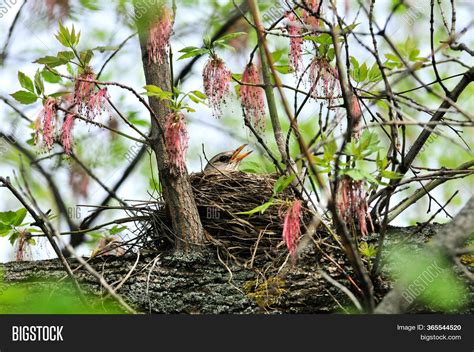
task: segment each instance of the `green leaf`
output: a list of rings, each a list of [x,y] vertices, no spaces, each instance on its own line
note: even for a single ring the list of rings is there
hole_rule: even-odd
[[[269,201],[261,205],[256,207],[251,210],[243,212],[239,212],[236,214],[248,215],[252,215],[259,212],[259,213],[263,214],[270,206],[274,204],[274,203],[273,199],[270,199]]]
[[[359,246],[359,250],[362,256],[368,258],[366,259],[370,259],[375,258],[377,251],[376,247],[372,244],[368,244],[367,242],[361,242]]]
[[[55,56],[45,56],[34,61],[34,63],[37,63],[47,65],[47,66],[52,68],[53,67],[60,66],[65,64],[69,62],[68,61],[63,59],[61,59]]]
[[[149,127],[150,125],[149,121],[140,119],[136,117],[132,117],[127,120],[134,125],[138,126]]]
[[[83,64],[88,65],[94,54],[92,50],[85,50],[80,53],[80,58]]]
[[[243,35],[247,35],[247,33],[245,32],[234,32],[236,33],[231,33],[223,36],[219,38],[214,42],[216,42],[221,41],[219,42],[227,41],[231,40],[235,38]]]
[[[24,88],[29,91],[34,93],[34,86],[32,80],[22,72],[20,71],[18,71],[18,79],[20,84],[22,88]]]
[[[333,42],[332,37],[330,34],[326,33],[321,33],[320,35],[316,36],[305,36],[304,39],[313,41],[313,42],[325,45],[332,45]]]
[[[20,208],[19,210],[13,211],[0,212],[0,223],[11,226],[17,226],[21,225],[25,217],[26,217],[27,211],[25,208]]]
[[[389,170],[381,170],[380,175],[385,178],[396,180],[401,178],[402,176],[402,175],[396,172]]]
[[[192,91],[192,93],[193,94],[201,99],[206,99],[208,98],[207,95],[200,91],[196,90]]]
[[[279,178],[275,183],[273,190],[273,196],[274,196],[283,191],[292,183],[296,176],[295,174],[291,174],[290,176],[286,176],[284,175]]]
[[[192,46],[187,47],[183,48],[182,49],[177,52],[179,52],[186,53],[194,51],[201,49],[200,48]]]
[[[285,49],[281,49],[274,51],[272,54],[272,59],[274,63],[275,63],[279,62],[283,55],[287,50]]]
[[[34,84],[38,95],[42,95],[44,91],[44,84],[39,70],[37,70],[37,71],[34,78]]]
[[[388,60],[396,62],[400,62],[399,57],[395,55],[390,53],[386,53],[388,54],[385,54],[385,56]]]
[[[97,47],[90,49],[94,51],[99,51],[100,53],[104,53],[106,51],[115,51],[119,49],[119,47],[115,46],[97,46]]]
[[[199,49],[188,52],[178,58],[178,60],[184,59],[201,55],[208,53],[209,51],[208,49],[202,48],[203,49]]]
[[[46,69],[40,72],[44,80],[45,81],[49,83],[56,83],[60,82],[62,78],[59,75],[55,74],[55,71],[52,72]]]
[[[20,90],[12,94],[10,94],[13,98],[22,104],[28,105],[34,103],[39,98],[33,93],[28,91]]]
[[[47,95],[50,97],[56,98],[64,96],[70,94],[70,92],[68,91],[60,91]]]
[[[371,82],[377,82],[381,80],[382,78],[382,74],[376,62],[375,62],[370,69],[368,73],[368,80]]]
[[[364,82],[366,80],[368,72],[368,69],[366,64],[365,62],[360,66],[359,71],[359,81],[357,82]]]
[[[358,69],[359,68],[359,64],[356,58],[352,56],[350,56],[350,60],[351,64],[354,69]]]
[[[293,72],[293,71],[289,65],[274,65],[275,70],[279,72],[279,73],[286,74]]]
[[[334,155],[337,151],[337,143],[335,139],[333,137],[332,139],[326,142],[323,147],[324,151],[324,160],[328,162],[331,162],[333,159]]]
[[[62,60],[66,62],[69,62],[74,59],[75,55],[73,51],[60,51],[59,53],[58,51],[57,57]]]
[[[15,241],[19,238],[20,234],[18,231],[13,231],[9,237],[8,239],[12,246],[14,245]]]
[[[128,228],[124,226],[118,227],[120,226],[116,225],[114,227],[109,230],[110,235],[114,235],[119,233],[127,229]]]

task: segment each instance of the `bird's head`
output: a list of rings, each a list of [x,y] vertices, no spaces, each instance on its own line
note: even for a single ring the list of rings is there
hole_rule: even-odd
[[[216,155],[210,159],[208,163],[204,169],[204,172],[221,171],[237,171],[240,163],[243,159],[252,153],[252,151],[247,152],[242,154],[240,153],[248,144],[244,144],[232,151],[222,152]]]

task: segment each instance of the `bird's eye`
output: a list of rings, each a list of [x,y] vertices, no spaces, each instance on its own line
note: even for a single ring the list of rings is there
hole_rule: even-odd
[[[220,157],[219,160],[221,162],[226,162],[228,159],[228,157],[224,155]]]

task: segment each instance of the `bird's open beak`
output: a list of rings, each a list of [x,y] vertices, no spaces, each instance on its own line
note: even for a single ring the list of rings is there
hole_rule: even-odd
[[[231,157],[230,161],[236,163],[241,161],[246,157],[252,153],[252,151],[246,152],[248,153],[240,154],[240,153],[247,145],[248,144],[243,144],[234,151]]]

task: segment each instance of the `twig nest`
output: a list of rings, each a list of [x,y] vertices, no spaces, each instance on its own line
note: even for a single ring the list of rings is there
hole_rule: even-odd
[[[239,172],[230,172],[222,173],[217,171],[212,173],[195,173],[190,176],[192,186],[202,223],[210,240],[216,244],[223,247],[233,255],[244,256],[253,256],[264,253],[274,255],[278,250],[287,250],[282,244],[283,221],[281,209],[285,204],[300,199],[290,187],[274,195],[274,185],[280,175],[274,174],[265,175]],[[247,213],[272,199],[273,196],[273,202],[263,213],[259,211],[252,214]],[[310,219],[309,211],[306,206],[306,202],[302,201],[303,207],[301,222],[308,223]]]

